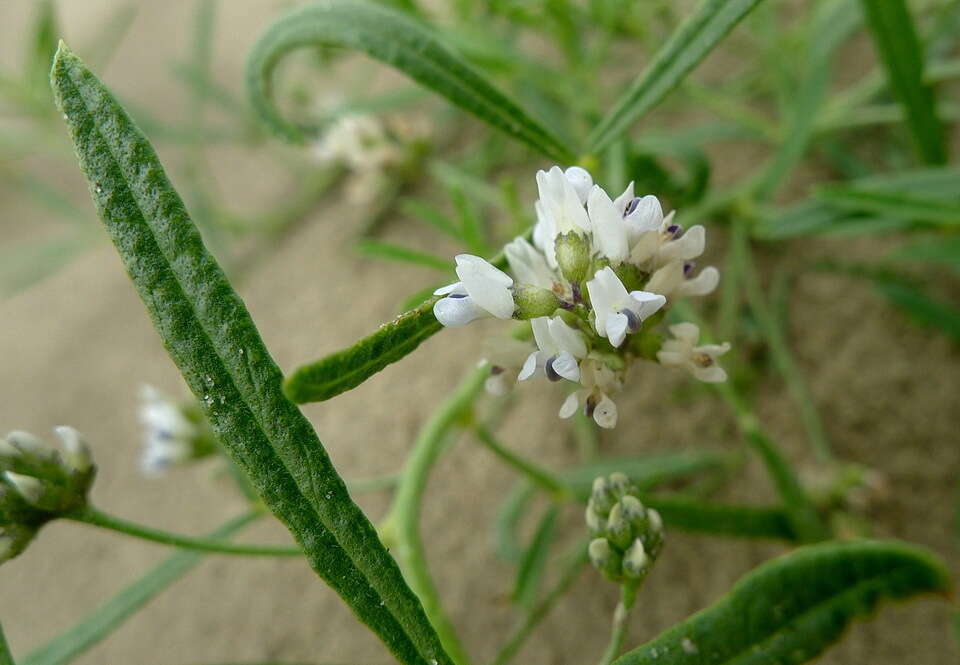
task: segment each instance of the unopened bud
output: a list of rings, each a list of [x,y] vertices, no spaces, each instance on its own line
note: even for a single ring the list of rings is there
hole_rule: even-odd
[[[609,483],[614,494],[618,499],[634,492],[635,488],[627,475],[621,472],[615,472],[610,474],[609,479]]]
[[[576,232],[571,231],[557,236],[555,243],[555,250],[557,262],[565,279],[572,283],[577,284],[583,281],[587,274],[590,267],[591,257],[591,249],[590,244],[585,237]]]
[[[606,523],[606,519],[596,511],[592,497],[587,506],[585,513],[585,519],[590,535],[595,537],[604,534]]]
[[[88,445],[80,433],[74,428],[67,426],[59,426],[54,429],[61,442],[63,463],[70,470],[80,473],[88,472],[92,466],[92,455]]]
[[[33,538],[36,533],[36,528],[18,524],[8,524],[0,528],[0,563],[3,563],[19,555],[27,546]]]
[[[621,574],[622,562],[622,555],[615,551],[607,540],[603,538],[598,538],[591,541],[588,547],[588,554],[592,565],[603,573],[609,578],[615,580],[619,578]]]
[[[44,489],[43,485],[38,479],[17,473],[8,471],[3,474],[6,480],[19,494],[29,505],[37,506],[44,501]]]
[[[606,535],[612,544],[622,551],[628,547],[634,538],[630,522],[624,517],[621,503],[619,501],[611,510],[607,522]]]
[[[618,497],[614,493],[613,488],[608,480],[603,477],[598,477],[593,482],[591,499],[597,512],[601,515],[607,515],[612,508]]]
[[[647,554],[644,546],[641,540],[637,538],[624,554],[622,566],[624,576],[631,579],[640,579],[646,575],[652,562],[650,557]]]
[[[513,298],[516,307],[514,317],[523,320],[552,315],[560,305],[560,300],[553,291],[528,284],[521,284],[513,286]]]

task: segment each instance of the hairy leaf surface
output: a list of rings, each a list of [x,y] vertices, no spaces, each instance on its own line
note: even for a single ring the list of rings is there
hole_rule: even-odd
[[[62,44],[54,63],[52,82],[57,102],[66,119],[96,207],[166,347],[231,459],[246,473],[270,510],[287,526],[302,546],[312,567],[405,664],[450,663],[416,596],[412,593],[368,519],[353,502],[309,422],[282,393],[282,375],[271,358],[245,306],[202,241],[181,200],[167,178],[151,145],[102,83]]]

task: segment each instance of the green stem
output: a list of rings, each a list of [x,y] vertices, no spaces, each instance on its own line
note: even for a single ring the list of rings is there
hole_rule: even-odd
[[[614,614],[611,637],[599,665],[609,665],[614,661],[621,651],[626,637],[629,616],[635,603],[638,587],[636,583],[627,583],[620,586],[621,597]]]
[[[303,552],[299,547],[266,545],[248,545],[227,543],[216,539],[187,536],[157,529],[122,519],[103,512],[91,506],[64,516],[72,520],[125,534],[134,537],[154,542],[186,549],[233,555],[262,556],[303,556]]]
[[[419,433],[400,479],[393,503],[380,529],[382,538],[387,545],[391,545],[404,571],[407,582],[419,598],[445,649],[456,665],[469,665],[469,659],[457,636],[453,626],[442,607],[436,586],[429,572],[419,526],[422,501],[429,474],[445,446],[450,430],[471,408],[489,374],[489,366],[483,365],[469,373],[459,386],[435,411]]]
[[[504,462],[515,469],[528,478],[531,482],[547,491],[559,499],[569,498],[571,493],[566,484],[552,473],[512,452],[499,443],[487,427],[481,424],[476,424],[475,430],[480,442]]]
[[[750,257],[749,251],[745,251],[743,257],[743,265],[746,296],[765,337],[774,362],[783,378],[798,410],[805,429],[819,461],[828,463],[832,458],[832,452],[813,398],[803,377],[793,358],[781,328],[761,289],[757,274]]]
[[[578,543],[574,555],[568,558],[568,562],[555,585],[543,599],[526,615],[505,644],[501,647],[494,660],[494,665],[506,665],[517,653],[536,627],[547,617],[557,602],[569,589],[576,580],[588,560],[587,551],[587,542]]]
[[[2,626],[0,626],[0,665],[15,665],[15,662],[10,651],[6,638],[3,631]]]

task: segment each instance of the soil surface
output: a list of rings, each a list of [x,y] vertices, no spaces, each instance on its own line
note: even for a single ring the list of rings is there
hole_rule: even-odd
[[[123,517],[187,533],[203,533],[245,509],[226,478],[208,463],[150,480],[139,474],[140,434],[136,413],[139,386],[146,381],[176,395],[185,391],[111,245],[99,234],[92,247],[60,272],[0,303],[0,428],[48,433],[57,424],[72,424],[92,440],[100,473],[92,496],[96,504]],[[886,477],[889,498],[871,516],[878,536],[900,538],[932,548],[960,573],[956,534],[960,358],[951,343],[902,319],[862,284],[809,271],[799,278],[789,302],[790,338],[839,457],[871,466]],[[302,561],[212,556],[76,662],[82,665],[125,663],[156,665],[270,661],[386,665],[391,656]],[[422,269],[375,262],[349,251],[358,207],[344,199],[318,210],[238,287],[280,367],[288,369],[348,344],[394,315],[400,298],[435,278]],[[488,663],[518,617],[509,602],[514,567],[496,557],[490,528],[500,501],[516,477],[467,437],[438,464],[428,487],[422,527],[430,564],[445,605],[476,663]],[[421,423],[479,357],[482,339],[497,326],[480,324],[439,334],[410,356],[346,395],[306,409],[339,470],[351,479],[399,469]],[[24,555],[0,569],[0,617],[15,655],[22,655],[71,625],[170,553],[167,549],[69,523],[46,527]],[[678,374],[651,366],[636,374],[619,402],[621,424],[601,441],[604,455],[630,455],[704,447],[732,451],[741,447],[725,406]],[[667,547],[641,596],[627,644],[637,644],[720,597],[739,576],[786,547],[671,532]],[[188,54],[193,2],[144,3],[116,58],[102,74],[119,95],[167,120],[183,121],[185,94],[172,78],[169,63]],[[858,624],[820,663],[942,665],[960,660],[951,632],[951,608],[940,599],[884,607],[877,618]],[[576,665],[596,662],[606,641],[616,589],[588,570],[519,656],[516,663]],[[555,415],[563,396],[547,383],[531,383],[501,429],[504,442],[556,468],[577,462],[577,451],[567,428]],[[217,77],[239,92],[244,54],[281,2],[221,2],[215,56]],[[230,206],[260,208],[283,192],[281,180],[258,170],[255,153],[212,151],[218,191],[231,193]],[[770,432],[800,464],[814,466],[801,423],[781,381],[772,376],[761,385],[757,410]],[[0,183],[0,225],[6,242],[57,231],[59,222]],[[62,2],[65,39],[78,51],[120,2],[86,0],[82,3]],[[0,3],[0,61],[8,72],[20,62],[31,3]],[[789,269],[840,252],[876,253],[876,244],[836,240],[798,243],[767,258]],[[753,461],[730,498],[761,503],[774,498],[761,470]],[[65,151],[47,175],[88,207],[79,173]],[[386,234],[449,255],[456,249],[416,226],[395,223]],[[252,542],[288,542],[283,528],[265,519],[242,534]],[[375,521],[388,505],[386,494],[366,494],[358,499]],[[161,157],[177,163],[177,151],[160,144]],[[578,524],[579,510],[570,510],[568,524]]]

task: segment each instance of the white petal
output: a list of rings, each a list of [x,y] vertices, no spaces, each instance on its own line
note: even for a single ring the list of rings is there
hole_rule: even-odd
[[[554,355],[560,351],[556,344],[551,333],[549,324],[550,320],[548,317],[536,317],[530,321],[535,341],[539,349],[548,355]]]
[[[566,398],[562,405],[558,414],[560,418],[566,419],[572,417],[576,412],[579,406],[579,399],[580,391],[572,393]]]
[[[596,278],[587,281],[586,286],[588,293],[595,315],[594,327],[599,335],[605,336],[605,322],[606,314],[611,308],[611,304],[600,280]]]
[[[638,306],[632,308],[641,320],[645,319],[658,311],[666,304],[666,298],[660,294],[643,291],[634,291],[629,294]]]
[[[719,272],[714,266],[708,266],[701,271],[695,278],[683,280],[676,289],[675,293],[676,297],[693,296],[704,296],[714,291],[718,285],[720,277]]]
[[[457,274],[460,278],[470,297],[477,305],[500,319],[508,319],[512,317],[515,307],[512,294],[509,288],[514,281],[509,276],[479,257],[467,254],[461,254],[456,257],[457,265]]]
[[[659,230],[653,230],[642,233],[632,244],[630,259],[631,263],[638,265],[642,265],[655,256],[662,243],[662,237]]]
[[[448,297],[440,300],[434,305],[433,312],[437,320],[446,327],[462,327],[475,320],[490,315],[487,311],[477,305],[471,297],[462,297],[454,298]]]
[[[567,352],[578,358],[584,358],[587,354],[587,348],[582,334],[568,325],[558,317],[549,320],[549,332],[554,342],[559,349]]]
[[[518,381],[523,381],[535,376],[538,372],[538,370],[542,370],[545,359],[544,353],[535,351],[528,356],[521,369],[518,375]]]
[[[546,289],[553,289],[553,275],[547,264],[543,254],[538,251],[524,238],[516,238],[507,245],[504,251],[512,272],[516,277],[518,282],[530,284]]]
[[[727,377],[725,370],[721,367],[715,365],[707,368],[698,367],[694,366],[692,370],[694,377],[701,381],[709,383],[717,383],[726,381]]]
[[[729,342],[724,342],[723,344],[715,345],[703,345],[695,348],[694,352],[704,353],[715,359],[716,358],[726,353],[730,350],[731,346]]]
[[[463,286],[463,283],[458,281],[454,283],[441,287],[434,291],[434,295],[446,295],[453,294],[466,295],[466,290]]]
[[[572,185],[580,200],[581,204],[586,202],[588,194],[593,186],[593,181],[590,173],[581,167],[574,166],[568,168],[564,174],[568,182]]]
[[[670,333],[676,338],[692,347],[696,344],[699,338],[700,334],[699,328],[695,324],[688,322],[677,323],[669,327]]]
[[[504,373],[502,372],[489,376],[485,381],[484,386],[486,393],[496,396],[501,396],[507,393],[509,389],[509,386]]]
[[[619,347],[623,342],[626,336],[628,321],[626,316],[617,312],[611,312],[606,315],[605,326],[606,334],[611,344],[615,347]]]
[[[677,367],[685,367],[689,359],[689,354],[680,351],[666,350],[662,347],[661,350],[657,352],[657,359],[660,364],[664,366]]]
[[[65,463],[74,470],[82,472],[86,471],[91,468],[92,460],[92,456],[89,446],[82,435],[78,431],[72,427],[66,426],[58,426],[53,429],[60,439],[63,450],[63,458]]]
[[[627,222],[634,228],[637,233],[652,230],[659,230],[664,218],[661,204],[656,196],[650,195],[646,195],[640,199],[637,206],[626,218]]]
[[[560,376],[571,381],[576,382],[580,381],[580,372],[577,360],[569,353],[564,351],[557,355],[552,366],[554,371]]]
[[[614,204],[604,190],[598,186],[594,186],[590,191],[587,201],[587,208],[593,231],[593,240],[600,252],[616,264],[625,260],[628,255],[627,235],[626,228],[622,216],[617,210]]]
[[[607,428],[612,428],[616,426],[618,417],[618,412],[615,404],[608,396],[604,395],[595,408],[593,416],[594,420],[600,427]]]
[[[701,225],[696,225],[687,230],[677,239],[664,243],[657,255],[657,261],[661,265],[671,261],[686,261],[698,257],[703,253],[705,246],[705,228]]]
[[[621,195],[614,199],[614,205],[617,209],[620,215],[624,216],[627,205],[635,198],[634,193],[634,183],[632,180]]]
[[[647,283],[644,288],[651,292],[662,294],[666,296],[672,296],[684,280],[683,267],[683,261],[673,261],[657,269],[653,274]]]

